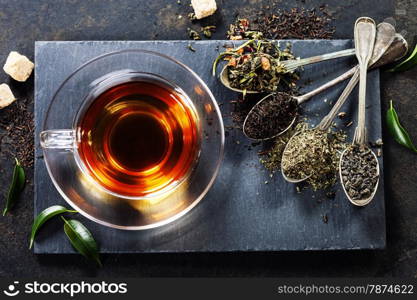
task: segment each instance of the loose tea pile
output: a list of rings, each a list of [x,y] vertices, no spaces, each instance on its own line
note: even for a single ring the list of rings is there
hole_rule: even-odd
[[[312,166],[318,164],[322,165],[328,163],[327,159],[329,156],[329,141],[327,135],[327,133],[320,130],[303,130],[305,131],[298,132],[289,142],[283,153],[282,164],[282,169],[287,177],[297,180],[305,178],[311,175],[314,167]]]
[[[231,87],[246,91],[272,92],[277,90],[281,87],[287,89],[294,86],[299,76],[293,72],[288,72],[285,67],[281,62],[290,59],[295,59],[289,47],[282,50],[276,44],[266,40],[251,40],[234,49],[229,49],[218,56],[213,65],[213,74],[215,71],[218,61],[222,58],[228,61],[226,69],[229,83]]]
[[[253,39],[263,39],[265,35],[261,32],[257,30],[251,30],[249,29],[250,23],[249,19],[245,18],[239,18],[237,19],[236,19],[235,23],[229,25],[229,29],[227,33],[227,38],[231,40]]]
[[[289,127],[297,114],[297,102],[290,95],[283,93],[275,93],[264,100],[253,109],[246,120],[245,127],[245,131],[246,135],[254,139],[262,139],[275,136]]]
[[[232,105],[231,118],[233,122],[235,128],[239,129],[243,129],[243,125],[246,118],[249,112],[258,101],[259,100],[257,97],[253,97],[250,94],[244,97],[241,94],[237,99],[229,101]]]
[[[281,165],[285,175],[293,179],[302,179],[308,177],[307,182],[311,185],[314,190],[323,189],[331,186],[336,182],[338,166],[340,155],[345,146],[346,135],[342,131],[335,132],[330,129],[325,131],[314,129],[309,129],[308,125],[304,125],[301,130],[291,139],[283,153]]]
[[[377,184],[379,176],[379,172],[377,162],[372,152],[369,148],[354,145],[349,147],[346,151],[343,157],[344,158],[341,165],[341,169],[342,181],[348,194],[352,200],[361,200],[369,198],[372,194]]]
[[[288,142],[293,135],[304,127],[306,123],[300,123],[293,127],[292,127],[287,131],[274,139],[272,147],[266,151],[260,153],[260,161],[265,168],[272,174],[279,170],[281,168],[281,164],[282,154]]]
[[[246,18],[237,18],[235,22],[229,25],[229,30],[227,34],[227,38],[232,40],[272,38],[273,39],[289,39],[295,37],[299,39],[313,39],[318,38],[329,39],[333,38],[334,29],[331,25],[331,17],[327,11],[325,6],[309,9],[299,8],[295,8],[288,10],[282,10],[269,6],[261,7],[259,12],[254,16]],[[246,101],[249,95],[247,95],[245,99],[241,99],[234,101],[234,107],[232,115],[233,120],[236,125],[241,128],[246,115],[254,104],[250,105],[250,101]],[[297,85],[280,85],[283,90],[293,91]],[[274,11],[273,15],[270,11]]]
[[[4,133],[0,136],[0,140],[2,147],[1,151],[5,150],[11,153],[11,157],[16,157],[24,167],[32,167],[34,160],[34,142],[33,138],[34,134],[34,130],[33,113],[28,109],[29,103],[29,99],[19,99],[10,106],[4,109],[0,121],[0,127],[4,129]],[[8,146],[5,147],[6,143]]]
[[[212,25],[207,26],[201,27],[200,33],[201,32],[206,38],[211,38],[212,34],[216,31],[216,26]],[[201,40],[201,36],[199,32],[196,30],[189,28],[187,28],[187,32],[190,39],[197,40]]]
[[[332,39],[335,29],[331,25],[332,18],[324,5],[317,8],[308,9],[302,8],[293,8],[289,10],[283,10],[273,7],[266,7],[254,16],[249,18],[238,18],[235,23],[230,25],[227,37],[232,40],[249,39],[262,37],[269,39]],[[274,10],[274,14],[269,12]]]
[[[261,7],[259,12],[255,16],[244,18],[237,18],[235,22],[229,26],[229,30],[227,34],[227,38],[233,40],[270,38],[271,39],[289,39],[293,38],[302,39],[332,39],[335,29],[331,25],[331,16],[327,11],[325,6],[310,9],[298,8],[287,10],[276,9],[276,7],[267,6]],[[232,117],[235,124],[240,128],[247,114],[251,108],[248,94],[245,99],[235,101]],[[297,86],[283,85],[282,88],[290,90],[294,90]],[[281,155],[277,155],[272,154],[280,159]],[[280,136],[281,140],[284,137]]]

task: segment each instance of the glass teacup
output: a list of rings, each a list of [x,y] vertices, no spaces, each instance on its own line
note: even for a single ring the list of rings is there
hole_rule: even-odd
[[[55,186],[68,203],[87,217],[104,225],[124,229],[143,229],[156,227],[170,222],[185,214],[201,200],[213,183],[222,160],[224,143],[224,130],[219,108],[211,92],[201,79],[189,68],[173,59],[157,53],[143,50],[127,50],[105,54],[87,62],[67,78],[55,94],[48,110],[40,140],[47,168]],[[122,125],[101,130],[100,123],[108,124],[105,112],[116,110],[124,112]],[[171,91],[169,98],[178,98],[174,108],[166,103],[159,103],[159,95],[165,91]],[[135,87],[137,97],[124,98],[115,92]],[[150,94],[153,85],[161,89],[153,99]],[[173,173],[160,173],[167,166],[177,171]],[[179,167],[175,169],[170,159],[175,156]],[[103,167],[98,172],[95,163],[101,161]],[[97,105],[109,98],[114,99],[102,106]],[[170,143],[175,140],[182,146],[172,147]],[[159,104],[159,111],[148,103]],[[192,150],[184,153],[189,144]],[[156,118],[149,111],[159,113]],[[166,117],[162,112],[168,113],[172,118]],[[117,169],[124,175],[118,177]],[[173,118],[178,121],[169,123]],[[156,130],[158,128],[173,130]],[[137,110],[132,109],[134,104]]]

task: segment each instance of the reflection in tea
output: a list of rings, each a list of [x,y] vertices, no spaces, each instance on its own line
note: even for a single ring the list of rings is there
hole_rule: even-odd
[[[134,81],[118,85],[107,90],[95,99],[83,116],[78,128],[79,136],[78,152],[90,175],[106,189],[124,196],[140,197],[166,189],[178,183],[188,175],[197,159],[199,148],[198,117],[189,100],[176,90],[158,82]]]

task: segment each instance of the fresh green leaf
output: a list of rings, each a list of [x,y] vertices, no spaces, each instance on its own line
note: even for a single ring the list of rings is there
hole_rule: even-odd
[[[47,208],[40,213],[38,215],[35,219],[33,223],[31,232],[29,249],[31,249],[37,232],[44,223],[53,217],[60,214],[65,213],[74,213],[78,212],[74,210],[70,210],[63,206],[59,205],[54,205]]]
[[[65,223],[64,226],[64,230],[68,238],[72,245],[79,253],[88,258],[96,262],[100,266],[102,266],[101,262],[99,258],[98,248],[97,244],[89,230],[80,222],[76,220],[72,219],[67,220],[63,217],[61,217]]]
[[[16,163],[14,169],[12,181],[10,185],[6,202],[6,205],[3,211],[3,216],[5,216],[7,212],[11,211],[10,210],[13,206],[19,195],[23,189],[25,184],[25,173],[23,168],[20,164],[18,160],[15,158]]]
[[[410,69],[416,65],[417,65],[417,44],[413,51],[408,58],[403,61],[387,71],[391,72],[404,71],[405,71]]]
[[[401,125],[397,114],[393,107],[392,101],[390,101],[390,107],[388,111],[386,116],[387,124],[389,131],[396,141],[400,144],[404,146],[417,153],[417,149],[414,144],[413,144],[409,135],[407,131]]]

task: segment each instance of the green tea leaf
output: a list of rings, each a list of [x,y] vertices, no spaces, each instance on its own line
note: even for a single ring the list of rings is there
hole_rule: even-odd
[[[29,249],[31,249],[37,232],[44,223],[53,217],[60,214],[65,213],[74,213],[78,212],[74,210],[70,210],[63,206],[59,205],[54,205],[47,208],[40,213],[38,215],[35,219],[33,223],[31,232]]]
[[[100,266],[102,266],[101,262],[99,258],[98,247],[95,240],[90,232],[82,223],[78,221],[73,219],[67,220],[63,217],[61,217],[65,223],[64,226],[64,230],[73,247],[81,254],[87,258],[93,260]]]
[[[3,211],[3,216],[5,216],[7,212],[9,212],[12,207],[23,189],[25,184],[25,173],[23,168],[20,164],[18,160],[15,158],[16,163],[14,169],[12,181],[10,186],[9,189],[5,207]]]
[[[417,44],[413,51],[408,58],[403,61],[387,71],[389,72],[406,71],[417,65]]]
[[[397,114],[393,107],[392,101],[390,101],[390,107],[388,111],[386,116],[387,124],[389,131],[396,141],[400,144],[404,146],[417,153],[417,149],[412,142],[410,137],[407,131],[401,125]]]

